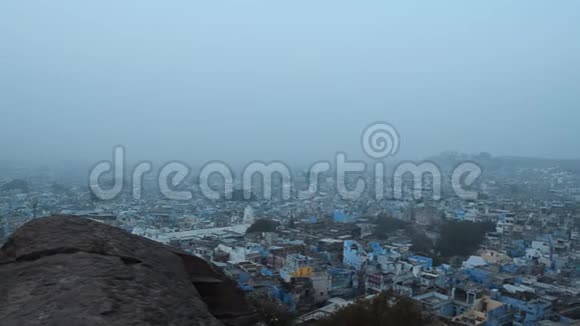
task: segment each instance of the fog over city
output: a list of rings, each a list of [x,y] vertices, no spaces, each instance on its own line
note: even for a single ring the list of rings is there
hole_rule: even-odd
[[[0,326],[84,325],[219,326],[580,326],[580,0],[395,1],[379,0],[48,0],[42,1],[0,0]]]
[[[17,0],[0,3],[0,148],[2,160],[44,163],[66,161],[94,162],[110,158],[114,145],[124,145],[131,160],[183,160],[197,164],[218,159],[236,164],[256,160],[277,160],[300,164],[331,157],[338,150],[355,157],[364,157],[360,144],[361,131],[372,122],[385,121],[396,127],[402,139],[398,159],[418,159],[449,150],[471,153],[487,152],[497,155],[555,158],[580,158],[577,133],[580,116],[580,4],[576,1],[518,1],[470,2],[438,1],[421,3],[373,1],[168,1],[106,1],[90,2],[73,1],[37,2],[33,7]]]

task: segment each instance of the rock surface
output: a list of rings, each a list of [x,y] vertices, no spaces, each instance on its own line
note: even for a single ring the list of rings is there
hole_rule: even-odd
[[[73,216],[59,216],[34,220],[18,229],[0,250],[0,325],[167,325],[253,325],[258,321],[256,316],[233,281],[229,280],[221,271],[199,258],[101,223]]]

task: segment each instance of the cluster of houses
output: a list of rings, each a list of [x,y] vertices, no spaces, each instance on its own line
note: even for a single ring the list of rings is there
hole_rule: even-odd
[[[570,175],[547,170],[533,172],[541,177],[531,178],[526,172],[521,175],[530,185],[517,188],[512,185],[520,180],[517,176],[488,178],[481,198],[468,201],[449,196],[436,200],[406,198],[401,200],[388,199],[377,201],[370,196],[346,201],[328,186],[313,198],[285,200],[210,200],[199,197],[186,202],[169,201],[152,194],[137,200],[124,195],[110,202],[95,200],[85,187],[73,187],[62,193],[49,185],[25,192],[15,191],[0,193],[0,243],[22,224],[34,218],[57,214],[77,215],[117,226],[137,235],[179,248],[210,261],[228,274],[248,296],[265,298],[297,316],[296,324],[307,324],[326,317],[358,300],[386,292],[412,299],[426,313],[442,324],[455,325],[577,325],[580,321],[580,199]],[[387,215],[390,221],[400,221],[424,235],[424,241],[435,243],[441,238],[440,226],[444,223],[483,223],[494,226],[487,231],[478,247],[467,256],[441,257],[436,250],[418,250],[411,236],[404,230],[394,228],[385,236],[377,236],[378,220]],[[264,230],[252,228],[261,220],[271,221]],[[537,183],[545,184],[546,191],[539,192]]]

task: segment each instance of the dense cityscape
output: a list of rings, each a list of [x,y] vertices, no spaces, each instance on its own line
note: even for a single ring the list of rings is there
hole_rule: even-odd
[[[318,0],[268,1],[180,0],[0,1],[0,326],[580,326],[580,0],[395,1],[373,0],[357,1]]]
[[[489,154],[470,155],[448,152],[429,159],[447,171],[463,159],[479,163],[485,172],[474,187],[480,192],[477,199],[465,200],[453,195],[448,184],[444,185],[442,198],[434,201],[429,195],[429,188],[425,186],[419,199],[412,191],[412,179],[405,180],[405,197],[397,199],[387,197],[379,201],[369,194],[355,200],[342,198],[336,190],[332,173],[325,174],[317,195],[307,199],[260,199],[259,190],[248,199],[236,190],[232,199],[211,200],[199,195],[196,175],[189,178],[182,187],[193,189],[195,196],[189,201],[166,200],[145,181],[143,197],[137,200],[125,192],[113,200],[102,200],[93,195],[85,181],[56,175],[48,169],[34,171],[6,167],[0,187],[0,242],[5,242],[16,229],[31,220],[54,215],[72,215],[105,223],[163,244],[178,248],[214,264],[234,280],[249,299],[260,303],[263,315],[275,321],[270,325],[313,324],[326,320],[346,308],[387,293],[395,298],[410,299],[433,325],[572,325],[580,321],[580,172],[576,161],[494,157]],[[292,171],[297,176],[296,188],[307,188],[307,177],[300,171]],[[346,185],[351,185],[362,175],[350,178]],[[274,179],[273,194],[280,190]]]

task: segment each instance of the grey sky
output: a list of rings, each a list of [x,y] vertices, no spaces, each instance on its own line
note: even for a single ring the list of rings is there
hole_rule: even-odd
[[[215,159],[242,162],[256,159],[307,162],[328,157],[338,149],[360,157],[359,137],[364,126],[378,120],[391,122],[401,132],[401,158],[421,157],[445,150],[542,157],[580,157],[580,1],[395,1],[240,1],[67,1],[2,1],[0,7],[0,148],[3,158],[47,160],[63,159],[108,160],[114,144],[123,144],[132,159],[209,161]]]

